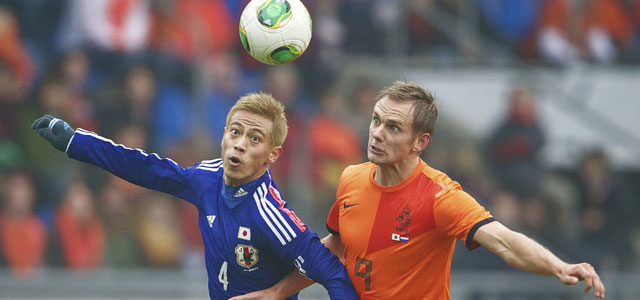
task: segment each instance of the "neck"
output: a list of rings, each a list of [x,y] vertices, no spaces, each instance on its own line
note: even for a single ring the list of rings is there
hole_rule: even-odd
[[[419,161],[418,157],[410,157],[399,163],[387,165],[377,165],[376,170],[374,176],[374,181],[378,184],[384,186],[391,186],[397,184],[401,182],[409,176],[417,166]]]
[[[223,178],[226,185],[233,187],[237,187],[252,181],[259,178],[267,171],[268,167],[264,167],[257,171],[252,177],[248,178],[238,179],[234,179],[229,177],[225,174]]]

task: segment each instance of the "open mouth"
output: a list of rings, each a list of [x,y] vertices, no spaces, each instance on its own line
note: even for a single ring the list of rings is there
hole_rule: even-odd
[[[241,164],[241,160],[237,157],[235,156],[231,156],[230,158],[229,156],[229,160],[228,158],[230,164],[235,167],[240,165]]]
[[[370,151],[374,153],[375,154],[384,154],[384,151],[381,149],[373,145],[370,145]]]

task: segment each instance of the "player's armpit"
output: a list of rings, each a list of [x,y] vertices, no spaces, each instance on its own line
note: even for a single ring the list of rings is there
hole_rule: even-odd
[[[346,263],[345,262],[344,253],[344,246],[341,240],[340,236],[334,234],[330,234],[323,238],[321,241],[325,247],[329,248],[331,252],[339,258],[342,264]]]

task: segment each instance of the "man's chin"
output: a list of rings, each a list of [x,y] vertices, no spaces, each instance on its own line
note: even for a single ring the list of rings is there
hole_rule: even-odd
[[[380,164],[384,161],[379,156],[374,154],[370,152],[368,152],[367,156],[369,161],[375,164]]]

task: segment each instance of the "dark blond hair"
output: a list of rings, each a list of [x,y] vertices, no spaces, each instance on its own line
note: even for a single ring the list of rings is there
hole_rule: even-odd
[[[259,115],[263,116],[272,121],[273,125],[271,136],[271,146],[274,147],[282,145],[286,137],[288,129],[286,117],[284,111],[284,105],[273,98],[272,94],[262,93],[250,93],[240,98],[229,111],[226,120],[226,126],[228,127],[232,117],[237,111],[242,110]]]
[[[381,90],[376,99],[376,102],[386,97],[396,101],[415,101],[413,117],[413,132],[415,136],[421,133],[428,133],[432,135],[435,129],[435,124],[438,114],[438,107],[434,98],[430,91],[425,89],[413,82],[395,81],[393,85],[385,88]]]

